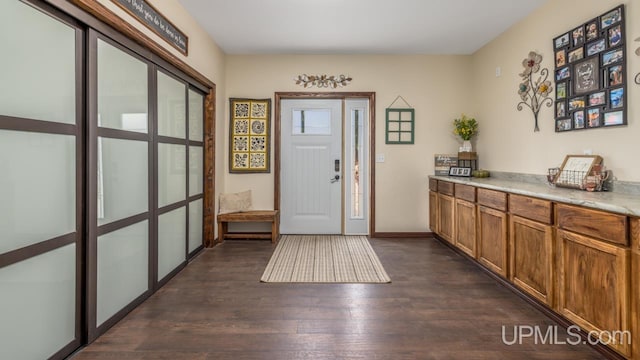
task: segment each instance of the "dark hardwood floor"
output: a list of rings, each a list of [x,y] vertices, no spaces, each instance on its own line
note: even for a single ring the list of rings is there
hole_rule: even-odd
[[[268,284],[258,282],[274,248],[268,241],[229,241],[218,247],[206,250],[163,288],[100,338],[74,356],[73,360],[96,359],[187,359],[191,360],[308,359],[465,359],[602,359],[601,355],[586,345],[569,345],[535,344],[533,339],[525,339],[521,345],[508,346],[503,343],[502,326],[506,327],[506,340],[513,340],[514,326],[541,326],[542,332],[555,323],[456,253],[434,239],[372,239],[371,243],[392,280],[391,284]],[[558,338],[566,340],[566,332],[560,328]]]

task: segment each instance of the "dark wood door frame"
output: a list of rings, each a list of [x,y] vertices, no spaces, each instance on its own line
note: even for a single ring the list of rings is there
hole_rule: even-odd
[[[375,233],[375,92],[275,92],[274,117],[274,209],[280,210],[280,197],[281,145],[281,100],[294,99],[312,100],[313,99],[337,99],[341,100],[354,99],[369,99],[369,170],[370,168],[369,181],[370,196],[369,203],[369,236],[374,237]]]

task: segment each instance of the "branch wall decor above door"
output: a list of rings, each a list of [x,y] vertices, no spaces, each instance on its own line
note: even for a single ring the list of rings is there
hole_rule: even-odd
[[[300,85],[304,87],[304,88],[316,86],[319,88],[329,88],[334,89],[338,87],[343,87],[348,85],[352,80],[351,76],[339,75],[312,75],[302,74],[294,78],[296,85]]]

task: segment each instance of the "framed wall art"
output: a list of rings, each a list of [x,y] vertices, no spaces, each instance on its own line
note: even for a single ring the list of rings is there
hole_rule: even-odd
[[[617,126],[627,124],[626,80],[625,17],[623,4],[601,15],[567,31],[553,39],[555,58],[556,106],[555,116],[556,132]]]
[[[229,173],[270,173],[270,127],[271,99],[248,99],[230,98],[230,108]]]
[[[414,144],[415,111],[413,108],[386,108],[386,144]]]

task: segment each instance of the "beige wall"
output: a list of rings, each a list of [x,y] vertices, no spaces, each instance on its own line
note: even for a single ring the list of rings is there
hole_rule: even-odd
[[[442,151],[457,151],[458,143],[452,134],[451,121],[462,112],[472,112],[471,69],[471,58],[466,56],[390,56],[338,55],[334,56],[275,55],[271,56],[227,56],[226,91],[227,97],[274,98],[274,92],[287,91],[320,91],[316,88],[306,89],[294,84],[293,78],[299,74],[345,74],[353,77],[352,84],[338,90],[347,91],[376,91],[376,153],[385,155],[386,162],[376,164],[376,232],[415,232],[428,231],[428,203],[427,176],[433,173],[433,154]],[[415,108],[416,120],[415,145],[386,145],[384,137],[385,110],[399,94]],[[228,161],[225,157],[224,163],[217,166],[225,172],[226,180],[225,191],[232,192],[253,189],[254,208],[273,209],[274,174],[228,174]],[[223,131],[228,133],[228,120]],[[226,119],[230,108],[226,103]]]
[[[473,86],[472,97],[475,102],[475,115],[480,124],[480,132],[477,143],[481,166],[485,169],[538,174],[544,174],[548,168],[560,165],[566,154],[582,154],[587,148],[604,157],[605,165],[612,169],[619,180],[640,181],[640,168],[637,164],[638,142],[640,135],[640,110],[637,105],[640,92],[639,86],[633,83],[633,76],[640,71],[640,58],[633,53],[640,43],[632,41],[640,35],[640,2],[633,0],[549,0],[545,5],[474,54],[472,62]],[[540,110],[539,118],[540,132],[533,133],[534,121],[530,110],[518,112],[516,106],[520,99],[517,92],[523,60],[532,49],[544,55],[543,66],[553,71],[554,64],[552,42],[553,38],[615,7],[621,3],[626,3],[627,54],[628,114],[628,126],[623,127],[554,133],[553,107]],[[496,66],[502,68],[502,76],[495,77]]]
[[[273,208],[273,192],[274,180],[272,174],[255,174],[241,175],[228,173],[228,97],[272,98],[276,91],[305,91],[293,83],[294,76],[301,74],[347,74],[355,78],[350,85],[338,91],[376,91],[376,154],[385,154],[386,162],[376,164],[376,232],[428,231],[427,218],[428,207],[427,176],[433,173],[433,153],[457,152],[459,142],[451,133],[451,121],[462,112],[472,115],[480,122],[480,133],[475,144],[480,157],[479,166],[491,170],[543,174],[548,167],[559,165],[565,154],[576,153],[589,149],[605,158],[605,163],[621,180],[640,181],[640,167],[634,166],[637,140],[640,136],[639,111],[632,99],[638,99],[638,85],[633,84],[633,74],[640,72],[640,59],[632,53],[639,43],[631,41],[640,35],[640,23],[627,20],[627,40],[628,46],[627,71],[629,114],[629,126],[614,128],[554,133],[553,108],[545,108],[539,113],[540,132],[533,133],[533,116],[529,111],[516,111],[518,101],[517,88],[522,59],[532,50],[540,51],[545,57],[543,65],[553,71],[552,38],[622,3],[627,4],[626,19],[640,19],[640,3],[629,0],[550,0],[543,6],[471,56],[427,56],[307,55],[225,56],[215,43],[182,7],[177,0],[152,0],[153,5],[189,36],[189,56],[185,57],[108,0],[98,0],[128,21],[217,84],[216,119],[216,193],[253,189],[255,208]],[[399,95],[403,96],[416,110],[416,145],[385,145],[384,140],[384,110]],[[496,77],[496,67],[501,67],[502,76]],[[319,91],[315,88],[306,91]]]

